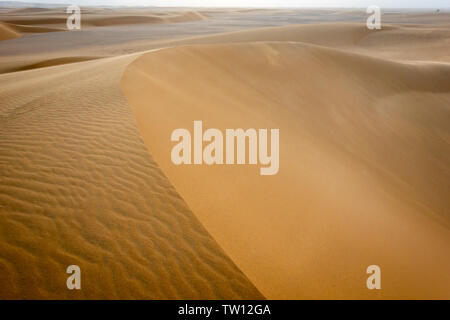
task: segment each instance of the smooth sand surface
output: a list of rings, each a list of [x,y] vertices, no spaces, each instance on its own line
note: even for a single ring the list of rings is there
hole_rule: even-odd
[[[387,56],[433,60],[437,54],[432,49],[434,45],[445,46],[437,60],[447,60],[449,31],[436,30],[437,38],[421,36],[420,30],[395,27],[377,33],[355,25],[312,25],[239,33],[227,36],[229,41],[237,40],[241,43],[187,46],[166,49],[144,55],[128,67],[122,81],[122,87],[134,112],[145,143],[156,161],[206,227],[238,265],[267,297],[276,299],[311,298],[449,298],[450,275],[448,268],[450,261],[449,171],[450,67],[447,63],[391,61]],[[192,129],[194,120],[202,120],[205,128],[280,128],[280,172],[276,176],[262,177],[255,166],[175,166],[171,161],[171,132],[178,127]],[[383,291],[371,292],[365,286],[365,267],[376,263],[383,269]],[[430,47],[428,58],[424,49],[412,54],[409,50],[413,38],[420,48]],[[398,39],[392,47],[389,41],[393,36]],[[355,52],[370,52],[371,56]]]
[[[46,32],[60,30],[64,16],[60,9],[7,11],[0,18],[0,74],[0,111],[0,298],[57,299],[151,299],[368,298],[450,298],[450,260],[449,173],[450,71],[448,13],[388,14],[382,31],[368,31],[364,26],[365,16],[360,11],[312,10],[305,11],[287,10],[121,10],[91,8],[85,11],[91,21],[79,32]],[[177,128],[192,129],[193,120],[203,120],[205,128],[280,128],[280,172],[277,176],[261,177],[256,166],[175,167],[170,160],[170,133]],[[382,291],[370,291],[365,288],[367,265],[378,264],[382,269]],[[66,289],[67,265],[78,264],[82,271],[82,291],[70,291]],[[169,20],[193,12],[187,22]],[[148,16],[165,19],[165,23],[148,23]]]

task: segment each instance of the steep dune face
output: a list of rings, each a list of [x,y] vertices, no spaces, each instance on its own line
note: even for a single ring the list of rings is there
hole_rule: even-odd
[[[145,143],[158,164],[209,231],[244,272],[268,298],[450,298],[449,245],[450,241],[449,190],[450,149],[449,145],[450,109],[450,65],[441,63],[403,63],[301,43],[295,43],[285,34],[280,42],[191,46],[166,49],[144,55],[129,66],[124,74],[121,85],[134,112]],[[246,165],[224,166],[176,166],[171,161],[171,132],[178,128],[192,129],[194,120],[202,120],[205,128],[244,128],[280,128],[280,172],[274,176],[260,176],[258,167]],[[366,287],[366,268],[374,263],[382,268],[383,290],[370,292]],[[267,37],[269,33],[261,32],[259,37]]]
[[[123,70],[135,57],[120,57],[15,73],[0,76],[0,220],[0,299],[164,299],[195,298],[214,299],[263,298],[258,291],[226,255],[203,227],[148,153],[141,139],[131,112],[119,88],[119,80]],[[80,265],[82,290],[68,290],[66,286],[66,268],[70,265]]]

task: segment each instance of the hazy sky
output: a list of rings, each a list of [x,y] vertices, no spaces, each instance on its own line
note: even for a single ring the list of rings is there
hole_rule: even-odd
[[[335,1],[329,0],[22,0],[26,2],[45,3],[65,3],[84,5],[137,5],[141,6],[145,5],[162,6],[206,6],[211,7],[215,6],[226,7],[317,7],[321,6],[326,7],[367,7],[371,5],[377,5],[383,8],[450,8],[450,0],[339,0]]]

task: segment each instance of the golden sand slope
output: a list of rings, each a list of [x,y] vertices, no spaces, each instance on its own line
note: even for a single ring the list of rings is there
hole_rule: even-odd
[[[237,268],[202,226],[150,156],[141,139],[131,112],[119,88],[119,81],[123,68],[136,57],[126,56],[15,73],[0,76],[0,220],[0,298],[113,299],[144,298],[149,299],[202,298],[263,298],[259,292]],[[69,291],[66,287],[66,267],[73,264],[80,265],[82,274],[82,291]]]
[[[167,176],[213,236],[259,289],[270,298],[450,298],[449,246],[450,240],[449,192],[450,188],[450,149],[449,138],[450,116],[450,65],[442,63],[401,63],[354,53],[356,44],[369,40],[361,35],[347,34],[349,45],[333,40],[341,34],[328,28],[328,37],[319,41],[334,43],[345,51],[292,42],[294,34],[279,33],[281,42],[268,42],[176,47],[146,54],[130,65],[125,72],[121,85],[133,109],[144,140],[150,152]],[[280,172],[276,176],[262,177],[255,166],[174,166],[170,159],[172,131],[177,128],[192,128],[193,120],[203,120],[205,128],[280,128]],[[382,267],[382,291],[369,291],[366,287],[366,268],[374,263]],[[259,39],[273,36],[267,29],[258,35]],[[390,49],[379,43],[383,57]]]

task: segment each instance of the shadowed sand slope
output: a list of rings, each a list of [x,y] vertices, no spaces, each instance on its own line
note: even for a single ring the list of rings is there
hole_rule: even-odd
[[[352,52],[293,42],[293,33],[281,35],[282,42],[267,42],[189,46],[166,49],[146,54],[132,63],[124,74],[121,85],[134,112],[145,143],[158,164],[212,235],[265,296],[273,298],[450,298],[449,246],[450,240],[449,194],[450,190],[450,65],[443,63],[402,63],[355,53],[354,45],[363,39],[362,34],[351,34],[337,45],[342,49],[346,40]],[[192,132],[193,120],[202,120],[205,128],[273,128],[280,128],[280,172],[274,176],[260,176],[256,166],[175,166],[170,159],[172,130],[185,127]],[[383,290],[368,291],[366,287],[366,267],[373,264],[382,266]],[[270,36],[270,30],[258,37]],[[331,43],[337,35],[329,34]]]
[[[9,74],[0,76],[0,223],[0,298],[53,299],[120,299],[141,298],[149,299],[204,298],[262,298],[261,294],[238,269],[202,226],[153,160],[142,142],[133,117],[120,90],[119,81],[123,68],[135,58],[127,56]],[[82,290],[69,291],[66,287],[66,268],[73,264],[81,266]]]

